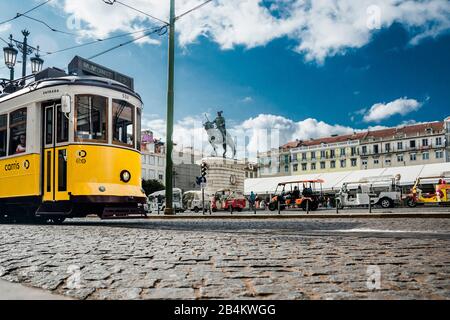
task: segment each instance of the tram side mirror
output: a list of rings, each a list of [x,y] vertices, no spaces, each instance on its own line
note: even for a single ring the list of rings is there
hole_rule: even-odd
[[[71,112],[71,97],[68,95],[63,95],[61,98],[61,110],[62,112],[67,114]]]

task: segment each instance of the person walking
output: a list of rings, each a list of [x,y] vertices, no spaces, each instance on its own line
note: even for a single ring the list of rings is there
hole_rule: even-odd
[[[251,208],[253,208],[255,204],[256,198],[256,196],[254,192],[252,190],[249,197],[250,207]]]

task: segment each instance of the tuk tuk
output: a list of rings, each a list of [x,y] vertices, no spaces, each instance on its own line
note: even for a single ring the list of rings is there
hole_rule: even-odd
[[[411,192],[407,195],[406,200],[406,204],[410,207],[414,207],[418,205],[432,204],[445,205],[450,205],[450,184],[446,182],[448,180],[448,176],[447,179],[443,176],[435,176],[431,177],[418,177],[415,182],[414,186],[411,188]]]
[[[211,210],[214,212],[221,210],[230,210],[230,206],[233,211],[242,211],[246,206],[246,199],[243,192],[235,190],[225,189],[220,189],[212,196],[211,201]]]
[[[273,196],[269,204],[269,210],[273,211],[278,209],[279,205],[281,210],[288,208],[300,208],[305,211],[309,210],[314,211],[318,209],[320,203],[324,201],[322,187],[324,180],[320,179],[314,179],[310,180],[303,180],[284,182],[279,182]]]

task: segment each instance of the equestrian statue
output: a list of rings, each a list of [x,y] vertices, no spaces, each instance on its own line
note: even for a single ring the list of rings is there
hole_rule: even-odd
[[[230,134],[226,130],[225,118],[222,115],[223,111],[217,112],[217,116],[214,121],[210,121],[205,114],[205,116],[207,121],[204,123],[204,127],[208,135],[208,140],[213,148],[214,152],[214,156],[217,156],[217,147],[222,144],[223,150],[223,158],[227,157],[226,156],[227,150],[227,146],[231,148],[233,155],[233,159],[236,154],[236,147],[234,142]]]

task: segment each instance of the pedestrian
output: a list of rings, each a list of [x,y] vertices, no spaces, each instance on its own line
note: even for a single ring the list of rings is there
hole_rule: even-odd
[[[327,208],[332,208],[332,202],[331,197],[327,197]]]
[[[254,192],[252,190],[249,197],[249,199],[250,207],[253,208],[255,204],[256,196]]]

